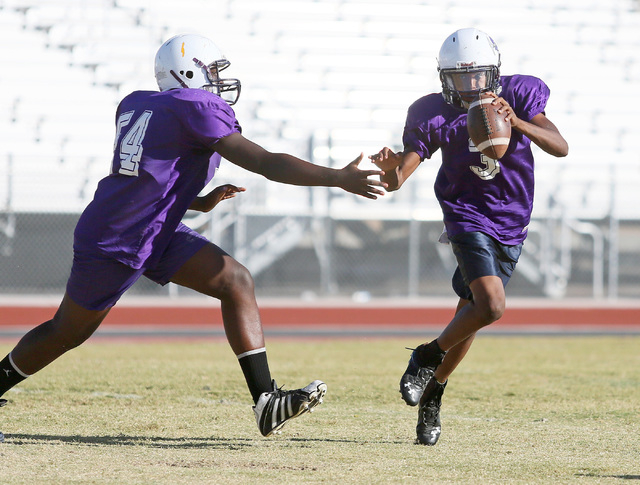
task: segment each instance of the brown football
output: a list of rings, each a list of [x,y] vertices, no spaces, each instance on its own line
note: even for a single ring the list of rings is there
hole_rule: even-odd
[[[493,98],[487,93],[481,93],[470,105],[467,114],[467,128],[471,140],[478,150],[486,156],[496,160],[504,156],[508,148],[511,134],[511,126],[510,122],[505,120],[505,114],[498,114],[498,107],[491,104]]]

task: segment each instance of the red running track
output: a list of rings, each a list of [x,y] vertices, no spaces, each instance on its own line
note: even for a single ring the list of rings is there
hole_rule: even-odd
[[[308,302],[276,300],[261,302],[261,316],[265,330],[272,328],[313,328],[331,327],[336,331],[340,329],[375,328],[418,328],[422,327],[443,328],[450,320],[454,312],[455,300],[406,300],[375,300],[365,303],[355,303],[348,301],[320,301]],[[537,328],[618,330],[640,332],[640,300],[631,300],[623,302],[595,302],[591,300],[555,301],[521,299],[507,302],[507,308],[501,320],[491,325],[491,329],[533,330]],[[101,330],[116,329],[124,330],[127,326],[146,327],[203,328],[223,325],[219,304],[202,299],[132,299],[117,304],[101,326]],[[4,303],[0,303],[0,328],[32,326],[50,319],[57,309],[57,302],[48,301],[37,303],[33,300],[23,300],[13,304],[5,298]]]

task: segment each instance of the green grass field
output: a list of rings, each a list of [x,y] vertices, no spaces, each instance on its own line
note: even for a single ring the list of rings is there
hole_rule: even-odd
[[[410,353],[403,347],[419,344],[415,339],[291,341],[273,340],[267,343],[272,374],[286,388],[300,387],[319,377],[329,385],[325,402],[316,411],[290,423],[277,438],[263,438],[257,430],[249,397],[237,362],[226,342],[176,343],[86,343],[6,394],[11,403],[0,410],[0,427],[7,439],[0,446],[0,482],[4,484],[112,483],[116,484],[333,483],[337,484],[410,483],[550,483],[640,483],[640,337],[505,337],[481,336],[452,378],[442,401],[443,434],[437,447],[414,445],[416,409],[404,405],[396,388]],[[0,344],[0,354],[5,355],[12,345]]]

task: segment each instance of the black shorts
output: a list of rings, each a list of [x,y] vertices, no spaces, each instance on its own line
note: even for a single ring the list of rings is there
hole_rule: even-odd
[[[468,232],[449,237],[458,265],[452,279],[452,285],[454,290],[459,297],[468,300],[473,300],[473,296],[469,286],[472,281],[483,276],[496,276],[500,277],[505,288],[515,268],[522,250],[522,243],[515,245],[504,245],[493,238],[481,232]]]

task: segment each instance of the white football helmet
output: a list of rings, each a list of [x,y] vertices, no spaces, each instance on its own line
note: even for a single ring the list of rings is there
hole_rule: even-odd
[[[223,79],[219,77],[219,73],[230,65],[217,46],[210,40],[202,36],[194,34],[181,34],[173,37],[165,42],[159,49],[155,58],[155,75],[160,91],[182,88],[204,89],[220,96],[230,105],[235,104],[239,98],[241,86],[239,79]]]
[[[485,33],[474,28],[466,28],[457,31],[450,35],[444,42],[439,52],[438,61],[438,69],[443,90],[442,94],[447,103],[460,108],[467,109],[470,101],[481,92],[490,91],[499,94],[501,90],[499,83],[500,54],[496,43]]]

